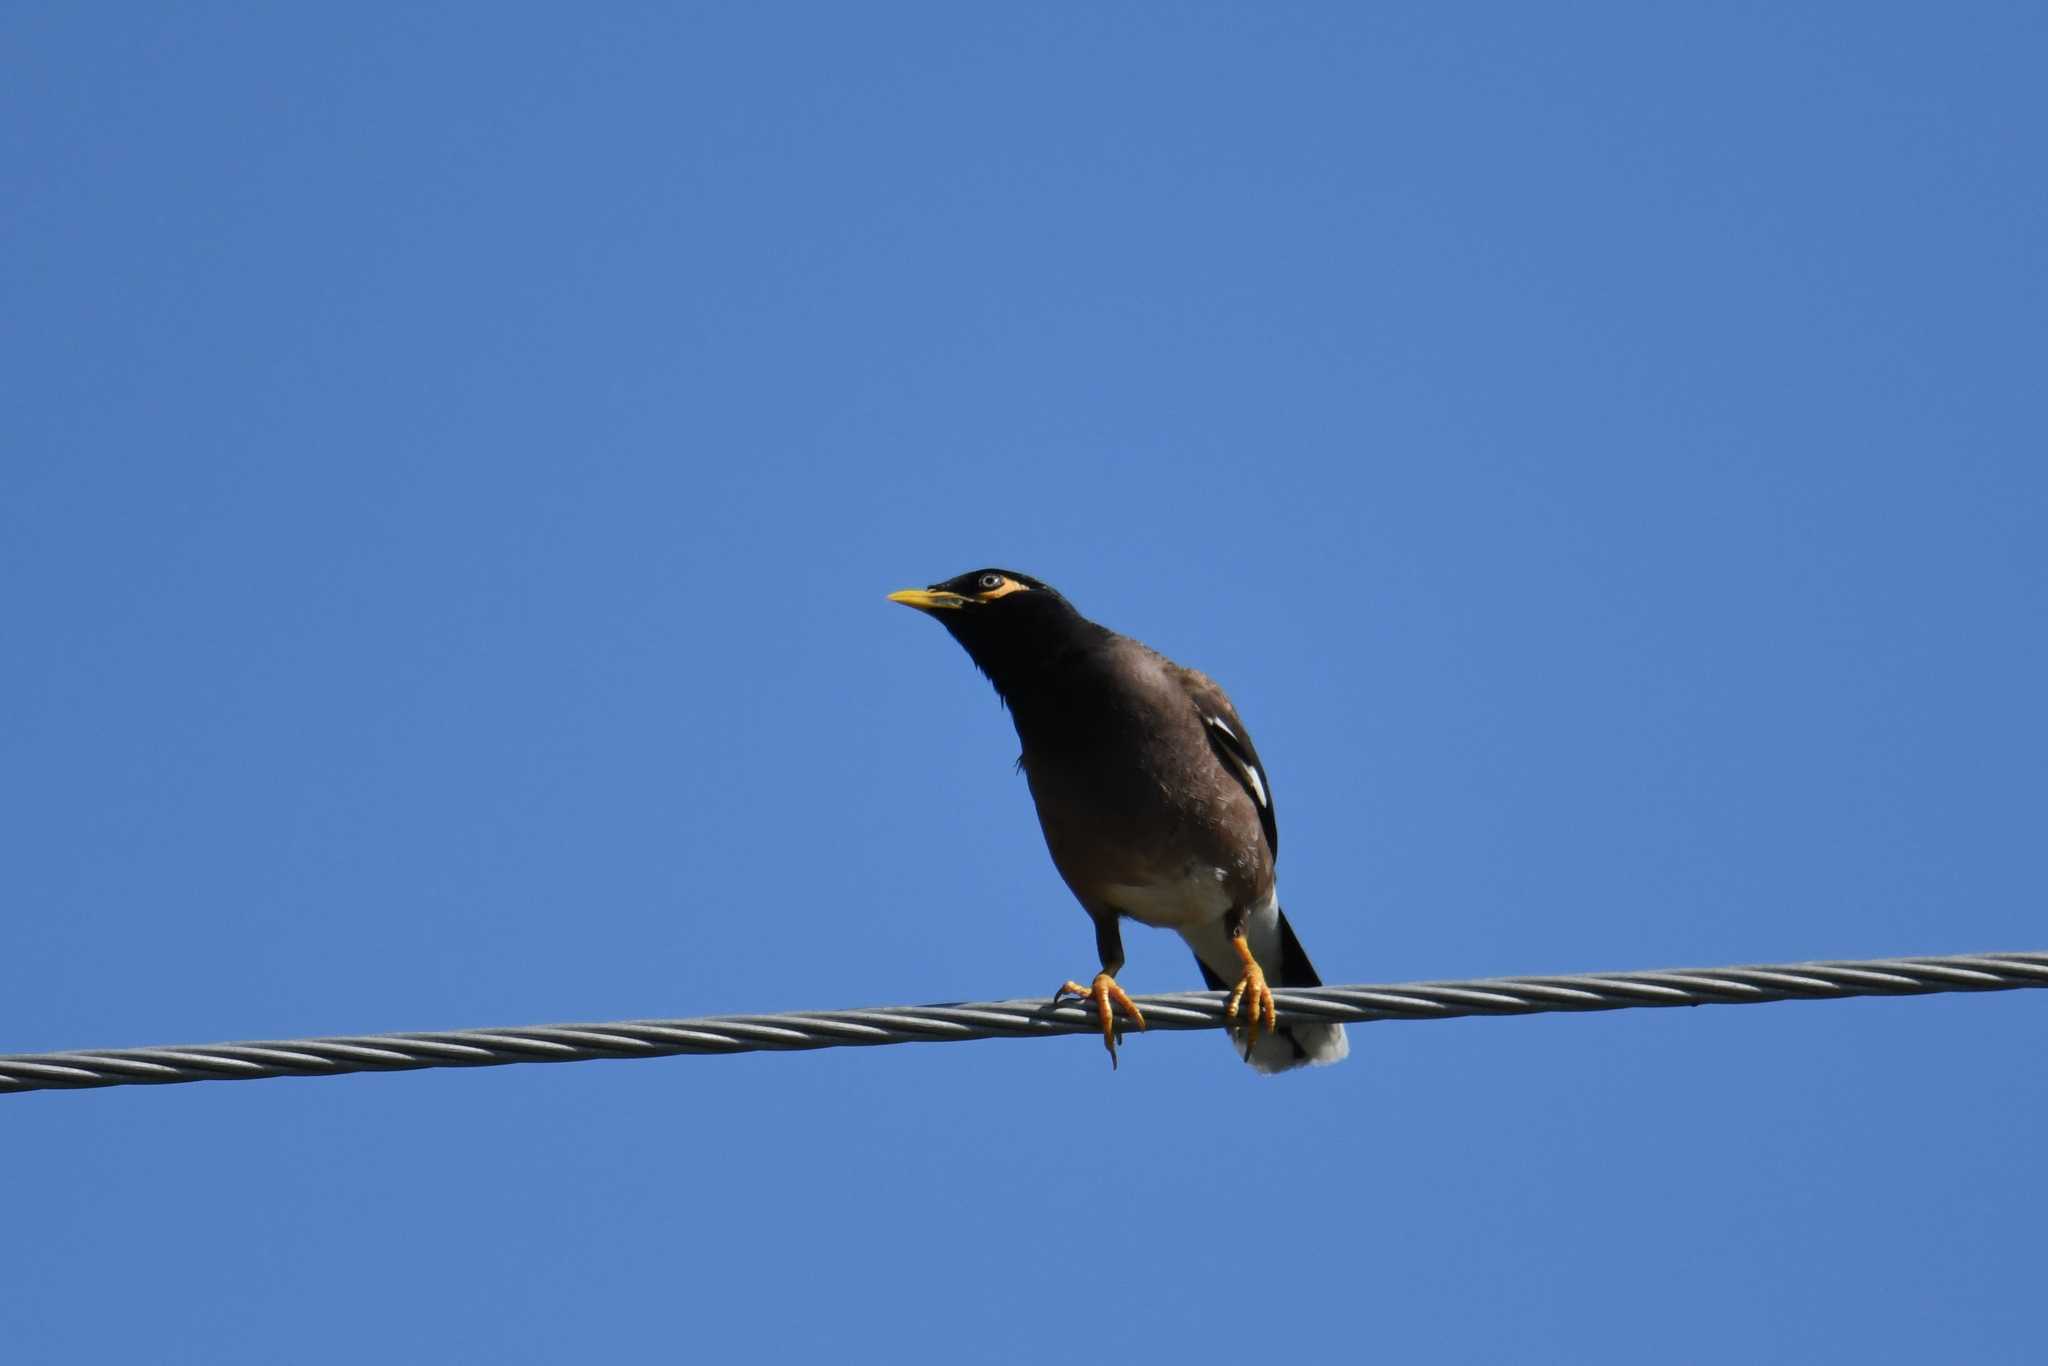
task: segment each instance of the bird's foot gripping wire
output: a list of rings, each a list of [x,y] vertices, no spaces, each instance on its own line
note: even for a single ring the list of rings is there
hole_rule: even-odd
[[[1116,1021],[1115,1011],[1120,1008],[1142,1032],[1146,1027],[1142,1013],[1132,999],[1116,982],[1111,974],[1105,971],[1097,974],[1089,987],[1085,988],[1071,980],[1064,982],[1053,998],[1056,1004],[1069,994],[1086,1001],[1092,1001],[1101,1024],[1105,1046],[1110,1054],[1113,1070],[1117,1065],[1117,1048],[1121,1033]]]
[[[1227,1003],[1226,1020],[1232,1031],[1239,1031],[1238,1017],[1241,1005],[1245,1008],[1245,1017],[1240,1034],[1248,1055],[1260,1036],[1262,1023],[1267,1030],[1277,1029],[1277,1009],[1264,973],[1253,955],[1245,938],[1239,935],[1231,941],[1243,964],[1243,972]]]

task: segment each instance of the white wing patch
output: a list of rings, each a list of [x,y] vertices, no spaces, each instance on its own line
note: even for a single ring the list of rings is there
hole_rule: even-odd
[[[1204,715],[1204,722],[1224,737],[1225,743],[1219,748],[1232,763],[1261,810],[1270,809],[1271,803],[1263,775],[1258,765],[1251,759],[1242,742],[1232,728],[1220,716]]]

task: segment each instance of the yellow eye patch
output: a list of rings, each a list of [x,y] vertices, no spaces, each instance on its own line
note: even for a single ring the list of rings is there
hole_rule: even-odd
[[[984,602],[990,602],[1016,592],[1029,591],[1026,585],[1015,580],[1005,578],[998,586],[976,594],[977,599]]]

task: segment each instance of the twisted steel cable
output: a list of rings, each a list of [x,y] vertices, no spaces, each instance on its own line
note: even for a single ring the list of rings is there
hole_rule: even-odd
[[[0,1055],[0,1093],[526,1063],[815,1049],[824,1047],[1099,1033],[1091,1007],[1027,997],[1008,1001],[603,1023]],[[1906,995],[2048,987],[2048,950],[1983,954],[1325,987],[1274,991],[1281,1020],[1367,1022]],[[1191,992],[1135,997],[1153,1031],[1221,1028],[1227,992]]]

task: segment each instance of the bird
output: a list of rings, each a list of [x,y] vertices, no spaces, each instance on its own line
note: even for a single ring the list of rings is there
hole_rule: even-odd
[[[939,621],[993,686],[1014,722],[1025,774],[1053,865],[1093,922],[1100,968],[1087,987],[1068,979],[1054,995],[1092,1003],[1114,1069],[1121,1032],[1119,1013],[1142,1031],[1144,1014],[1116,980],[1125,963],[1120,923],[1126,918],[1177,932],[1188,945],[1210,990],[1231,989],[1225,1020],[1245,1062],[1267,1074],[1344,1059],[1349,1043],[1341,1023],[1279,1022],[1270,986],[1313,987],[1321,981],[1279,905],[1275,877],[1278,835],[1271,784],[1248,730],[1224,690],[1205,675],[1089,619],[1048,583],[1014,570],[987,568],[886,596]]]

